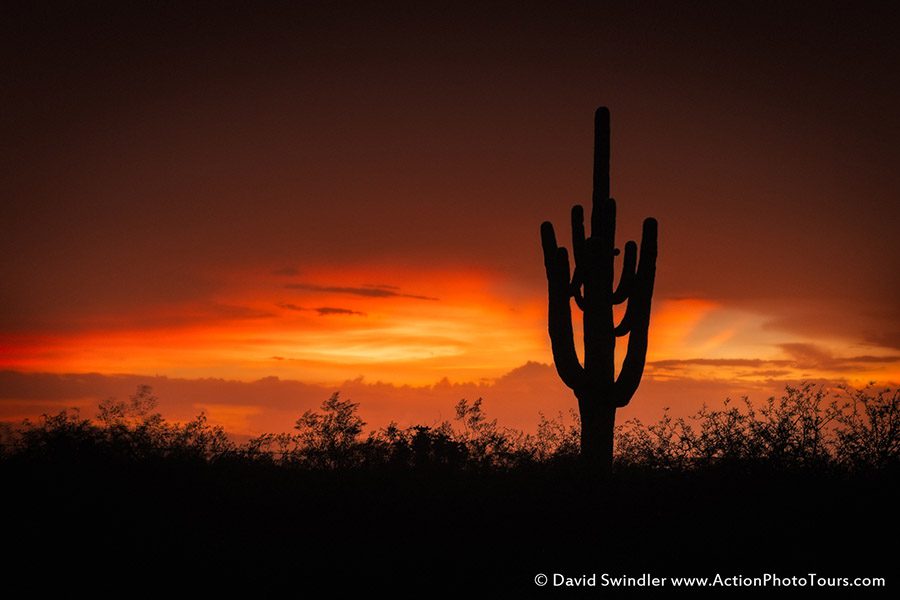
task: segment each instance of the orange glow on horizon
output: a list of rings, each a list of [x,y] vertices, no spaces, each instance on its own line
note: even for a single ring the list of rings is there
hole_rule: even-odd
[[[110,315],[72,332],[9,334],[0,347],[0,370],[40,373],[97,373],[113,376],[161,376],[162,395],[197,384],[200,398],[191,393],[166,406],[166,415],[178,422],[204,411],[210,422],[242,435],[288,430],[314,395],[319,403],[330,390],[341,389],[363,400],[366,419],[376,424],[396,420],[410,424],[442,418],[459,397],[490,396],[492,413],[526,428],[533,425],[538,411],[568,410],[572,397],[551,367],[518,369],[527,363],[551,363],[551,351],[546,329],[546,300],[543,285],[527,288],[494,273],[445,268],[429,271],[371,266],[322,273],[278,275],[262,271],[223,276],[223,290],[206,302],[158,307],[117,320]],[[808,379],[863,385],[869,381],[900,382],[900,359],[889,354],[874,355],[844,340],[811,340],[766,328],[767,317],[697,298],[655,300],[641,399],[628,415],[690,400],[699,388],[717,399],[744,389],[763,396],[775,393],[787,382]],[[311,384],[300,403],[270,400],[269,378]],[[37,415],[28,397],[12,395],[0,418],[16,420]],[[77,405],[91,415],[98,398],[77,396],[61,404],[49,401],[40,405],[50,411]],[[238,396],[229,382],[263,383],[262,395]],[[580,312],[574,309],[577,347],[581,347]],[[620,365],[628,343],[623,337],[616,348]]]
[[[129,319],[98,321],[72,333],[9,335],[0,351],[0,368],[18,371],[163,375],[187,378],[219,378],[249,381],[270,376],[331,385],[359,377],[401,385],[429,385],[444,379],[457,382],[491,381],[528,362],[550,362],[543,290],[521,288],[497,274],[457,269],[423,271],[396,265],[370,265],[331,271],[308,271],[287,276],[257,271],[222,276],[229,284],[209,303],[159,307],[147,313],[133,315],[133,323],[145,325],[128,328]],[[851,362],[837,360],[847,354],[839,340],[819,347],[817,360],[787,356],[785,348],[802,349],[809,341],[765,329],[766,316],[736,310],[706,299],[660,299],[654,303],[646,377],[662,381],[682,378],[727,381],[762,382],[774,379],[831,378],[862,384],[870,380],[893,381],[900,379],[898,362],[868,358]],[[576,343],[580,348],[581,328],[576,309]],[[620,362],[628,343],[624,337],[617,348]]]
[[[900,357],[882,352],[873,355],[866,347],[841,339],[811,340],[766,328],[767,316],[731,308],[721,304],[699,299],[662,300],[658,305],[651,321],[650,346],[648,352],[648,376],[660,381],[679,379],[753,383],[810,379],[844,381],[861,387],[871,381],[890,382],[900,380]],[[807,348],[807,356],[797,355]]]
[[[2,368],[27,371],[162,374],[180,377],[221,377],[250,380],[271,375],[320,383],[336,383],[359,375],[400,384],[428,384],[443,378],[466,381],[494,378],[546,353],[543,332],[544,307],[541,303],[486,273],[454,271],[426,273],[370,268],[357,270],[342,269],[338,276],[304,273],[303,278],[253,274],[234,276],[233,290],[216,298],[213,304],[158,308],[154,314],[135,315],[134,321],[160,325],[129,328],[126,320],[118,330],[104,324],[75,333],[21,335],[9,340],[2,351]],[[178,315],[193,315],[190,321]]]

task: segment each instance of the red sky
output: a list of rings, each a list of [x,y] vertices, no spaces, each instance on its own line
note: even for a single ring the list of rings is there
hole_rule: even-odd
[[[612,111],[612,190],[619,203],[619,241],[634,238],[645,215],[660,221],[660,252],[647,372],[629,414],[654,419],[664,405],[685,411],[727,395],[769,395],[791,380],[900,382],[900,290],[898,286],[900,26],[884,3],[794,5],[790,3],[680,3],[632,6],[561,2],[549,4],[442,5],[277,3],[183,7],[183,3],[22,9],[3,18],[0,178],[3,194],[0,279],[0,419],[15,420],[66,405],[90,406],[108,395],[124,396],[139,382],[154,382],[167,415],[184,419],[200,410],[239,433],[283,428],[339,387],[362,404],[372,425],[448,417],[457,398],[483,395],[489,411],[520,427],[575,404],[552,370],[545,326],[545,284],[537,226],[550,218],[563,233],[570,206],[590,200],[592,112],[601,103]]]

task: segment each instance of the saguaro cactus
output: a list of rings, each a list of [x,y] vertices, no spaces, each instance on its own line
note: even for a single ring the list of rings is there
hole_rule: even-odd
[[[645,366],[651,303],[655,277],[657,250],[657,221],[651,217],[644,220],[639,261],[636,242],[628,241],[624,246],[623,269],[618,283],[614,288],[614,258],[621,253],[615,246],[616,204],[609,194],[610,123],[608,108],[600,107],[595,114],[593,189],[590,237],[586,238],[583,206],[575,205],[571,212],[574,263],[574,270],[571,274],[567,249],[558,246],[552,222],[545,222],[540,226],[549,297],[548,323],[554,361],[559,376],[577,397],[581,421],[581,455],[588,463],[602,472],[611,468],[616,409],[627,405],[637,389]],[[580,363],[575,349],[570,299],[583,311],[584,365]],[[618,378],[615,372],[615,339],[628,335],[627,352]],[[628,301],[624,316],[618,325],[614,323],[613,306]]]

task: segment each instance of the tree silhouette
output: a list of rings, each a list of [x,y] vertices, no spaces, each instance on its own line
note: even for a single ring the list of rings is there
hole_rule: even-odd
[[[618,285],[614,288],[614,259],[620,252],[615,246],[616,203],[609,195],[610,122],[608,109],[600,106],[595,115],[595,139],[591,225],[591,235],[586,238],[583,206],[575,205],[572,210],[572,235],[575,267],[571,275],[567,249],[558,246],[552,222],[541,224],[541,237],[548,284],[549,308],[548,323],[554,361],[561,380],[576,394],[581,418],[581,454],[591,467],[603,472],[611,469],[616,408],[627,406],[639,385],[645,364],[651,302],[655,276],[657,249],[657,221],[651,217],[644,221],[639,263],[636,243],[632,241],[625,243],[623,268]],[[575,349],[570,301],[572,297],[583,313],[584,341],[584,365],[580,363]],[[616,338],[628,335],[627,351],[621,371],[616,378],[614,361]],[[628,301],[623,320],[617,326],[614,321],[613,306]]]

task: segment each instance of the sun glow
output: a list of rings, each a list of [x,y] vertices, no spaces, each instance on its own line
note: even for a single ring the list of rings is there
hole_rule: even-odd
[[[401,385],[430,385],[445,379],[457,382],[491,381],[530,361],[549,362],[551,354],[546,329],[545,292],[542,285],[518,286],[500,274],[453,268],[424,270],[395,265],[361,265],[334,271],[257,270],[220,274],[222,285],[215,295],[203,302],[145,307],[133,314],[100,316],[66,332],[7,335],[0,350],[0,368],[24,371],[127,373],[192,378],[223,378],[249,381],[271,376],[330,385],[358,377]],[[811,340],[767,327],[768,316],[697,298],[671,299],[655,299],[645,377],[659,381],[679,379],[756,382],[808,378],[900,380],[897,360],[885,355],[870,356],[864,348],[852,353],[839,341]],[[576,348],[582,349],[580,311],[574,309]],[[616,352],[620,364],[627,348],[627,338],[620,339]]]
[[[8,342],[1,357],[4,367],[30,371],[95,371],[111,373],[161,373],[182,377],[226,377],[246,380],[272,375],[318,382],[340,381],[360,374],[401,384],[425,384],[447,377],[457,380],[477,380],[500,375],[545,353],[542,301],[495,283],[499,278],[482,273],[453,270],[425,273],[373,268],[340,271],[340,277],[310,273],[289,277],[257,272],[235,276],[233,287],[219,294],[214,303],[158,308],[151,314],[133,315],[112,327],[63,334],[23,336]],[[194,315],[190,320],[172,320],[172,313]],[[130,322],[156,325],[129,327]]]

